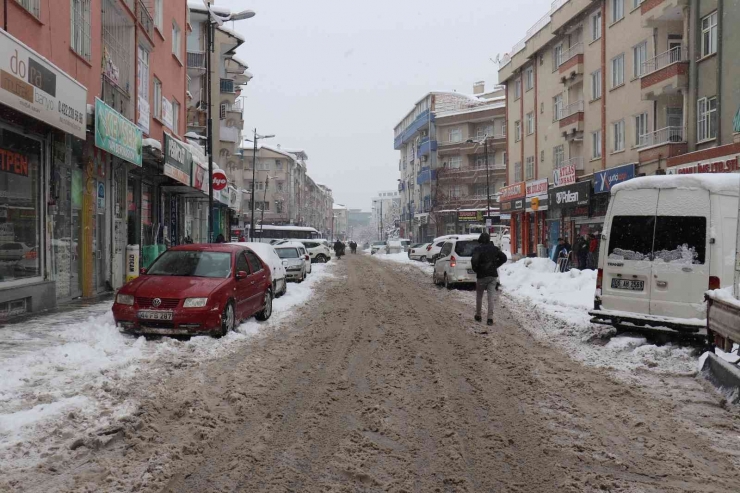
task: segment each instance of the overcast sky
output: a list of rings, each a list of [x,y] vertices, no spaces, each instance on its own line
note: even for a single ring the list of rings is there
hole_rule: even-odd
[[[308,169],[313,179],[332,188],[335,202],[370,211],[371,199],[378,191],[397,188],[399,152],[393,149],[393,128],[425,93],[435,90],[454,90],[471,94],[474,81],[485,80],[488,90],[497,82],[497,66],[489,59],[509,51],[531,26],[549,10],[551,0],[372,0],[216,0],[215,5],[238,11],[248,8],[257,12],[255,18],[236,22],[234,28],[245,36],[247,42],[238,49],[238,56],[247,62],[254,78],[246,88],[245,135],[257,126],[258,132],[277,135],[270,142],[288,148],[303,148],[309,156]]]

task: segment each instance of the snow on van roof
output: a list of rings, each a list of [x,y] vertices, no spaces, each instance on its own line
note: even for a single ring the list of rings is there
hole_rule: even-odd
[[[733,195],[740,193],[740,174],[730,173],[725,174],[694,174],[672,175],[652,176],[640,177],[614,185],[611,191],[612,195],[620,191],[647,189],[705,189],[715,193],[729,192]]]

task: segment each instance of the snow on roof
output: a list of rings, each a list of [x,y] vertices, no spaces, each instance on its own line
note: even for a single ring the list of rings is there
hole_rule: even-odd
[[[453,116],[494,109],[503,108],[505,107],[505,102],[498,102],[494,104],[488,104],[483,106],[479,106],[471,108],[449,111],[443,111],[437,112],[437,117],[441,118],[451,116]],[[492,101],[503,100],[506,98],[502,97],[503,98],[494,98],[485,101]]]
[[[729,192],[732,196],[740,194],[740,174],[732,173],[726,174],[698,174],[664,175],[640,177],[617,184],[612,187],[612,195],[620,191],[647,189],[705,189],[715,193]]]
[[[217,29],[237,39],[243,43],[245,42],[245,38],[240,34],[233,30],[225,27],[223,26],[218,26]]]
[[[333,206],[333,210],[346,210],[347,208],[347,207],[341,204],[334,204]]]
[[[236,56],[231,56],[230,59],[232,60],[236,63],[244,67],[245,69],[249,67],[248,66],[246,63]]]
[[[258,143],[257,150],[265,149],[282,155],[291,159],[291,160],[295,160],[295,156],[290,153],[284,149]],[[254,150],[254,146],[253,142],[249,142],[247,141],[242,144],[241,148],[244,150]]]
[[[160,151],[161,153],[162,149],[162,145],[161,142],[155,139],[150,138],[146,138],[142,140],[142,145],[146,147],[151,147]]]

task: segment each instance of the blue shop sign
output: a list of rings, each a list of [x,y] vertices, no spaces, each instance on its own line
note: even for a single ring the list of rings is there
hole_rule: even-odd
[[[594,173],[594,193],[609,193],[613,185],[629,180],[635,177],[635,165],[633,164],[624,165],[616,167]]]

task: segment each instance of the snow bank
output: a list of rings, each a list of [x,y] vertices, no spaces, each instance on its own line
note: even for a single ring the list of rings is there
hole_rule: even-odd
[[[407,252],[392,254],[376,253],[374,256],[380,260],[385,261],[412,266],[420,269],[431,276],[433,270],[433,266],[427,262],[423,262],[409,259]]]
[[[102,427],[135,411],[137,406],[132,399],[132,386],[140,385],[142,376],[154,382],[161,378],[161,366],[172,368],[184,362],[196,362],[223,355],[240,348],[239,343],[248,343],[254,335],[276,327],[294,312],[294,308],[308,302],[319,285],[332,276],[333,265],[329,264],[315,264],[311,273],[302,284],[290,283],[286,295],[274,300],[272,317],[267,322],[258,322],[253,318],[242,324],[235,331],[220,339],[208,337],[194,337],[187,341],[168,338],[147,341],[144,337],[134,337],[121,334],[115,326],[109,302],[65,313],[41,317],[28,322],[8,325],[0,333],[0,344],[5,348],[0,355],[0,474],[7,468],[32,466],[40,458],[46,435],[78,435],[93,427]]]

